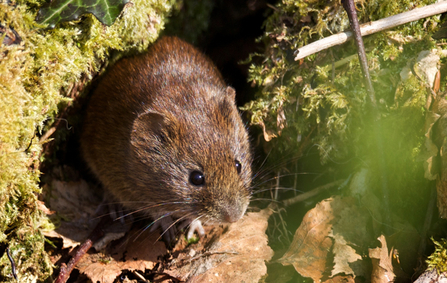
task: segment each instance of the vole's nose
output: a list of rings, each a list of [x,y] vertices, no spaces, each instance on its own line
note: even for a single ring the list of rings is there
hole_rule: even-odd
[[[225,214],[224,217],[225,222],[233,223],[234,222],[238,221],[240,218],[240,216],[236,217],[234,215],[230,214]]]
[[[232,223],[238,221],[244,214],[246,210],[246,206],[244,204],[243,206],[239,206],[233,207],[230,209],[228,209],[222,213],[223,218],[225,222]]]

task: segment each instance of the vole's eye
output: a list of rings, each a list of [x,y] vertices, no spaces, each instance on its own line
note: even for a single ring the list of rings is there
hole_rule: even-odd
[[[235,166],[238,174],[239,174],[241,173],[242,165],[238,160],[235,160]]]
[[[205,181],[205,178],[202,172],[196,171],[192,171],[194,172],[191,172],[189,180],[191,184],[195,185],[196,186],[200,186],[204,185]]]

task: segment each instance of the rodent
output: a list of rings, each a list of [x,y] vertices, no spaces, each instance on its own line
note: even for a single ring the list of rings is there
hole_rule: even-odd
[[[189,239],[196,229],[200,236],[204,234],[202,224],[219,224],[238,221],[245,213],[251,194],[252,162],[248,134],[235,104],[235,90],[226,85],[220,73],[210,60],[191,45],[175,37],[163,37],[150,47],[146,53],[119,60],[102,78],[94,90],[87,108],[81,136],[81,152],[88,166],[109,193],[127,209],[138,211],[151,218],[166,231],[175,221],[184,220],[191,224],[188,234]]]

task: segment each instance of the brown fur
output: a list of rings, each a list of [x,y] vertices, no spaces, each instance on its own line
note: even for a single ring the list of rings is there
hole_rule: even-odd
[[[81,142],[82,153],[90,168],[110,193],[126,207],[133,210],[142,210],[147,215],[155,219],[168,214],[174,218],[185,216],[190,220],[200,217],[203,222],[216,223],[237,221],[243,214],[249,202],[251,175],[251,158],[247,133],[234,102],[235,97],[234,90],[226,86],[219,72],[210,60],[190,45],[174,37],[164,37],[151,47],[147,53],[134,57],[123,59],[114,65],[102,79],[93,93],[86,115]],[[195,170],[203,172],[205,177],[205,186],[194,186],[189,181],[190,173]],[[242,164],[242,172],[238,175],[235,164],[236,159]]]

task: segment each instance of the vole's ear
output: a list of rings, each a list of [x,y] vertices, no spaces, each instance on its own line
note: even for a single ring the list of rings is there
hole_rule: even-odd
[[[137,146],[146,146],[149,144],[153,144],[157,142],[164,142],[166,138],[166,128],[169,123],[164,115],[160,113],[154,111],[150,111],[139,115],[134,121],[132,127],[131,137],[131,141],[132,145]]]
[[[230,100],[234,102],[235,101],[235,97],[236,93],[234,88],[229,86],[226,88],[226,92],[227,96],[231,99]]]

